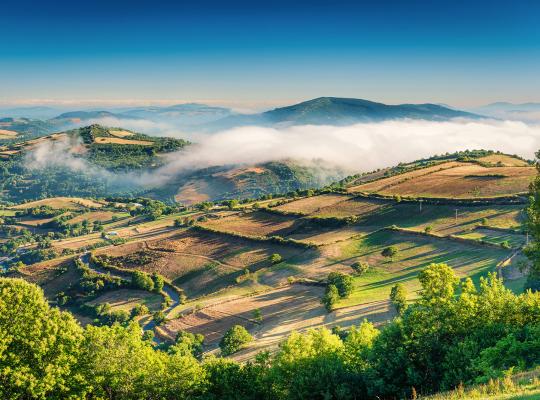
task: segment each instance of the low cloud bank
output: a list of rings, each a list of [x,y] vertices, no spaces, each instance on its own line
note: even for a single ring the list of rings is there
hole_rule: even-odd
[[[515,121],[456,121],[446,122],[412,121],[403,120],[377,123],[364,123],[341,127],[331,126],[297,126],[278,128],[254,127],[241,127],[210,134],[199,134],[189,137],[196,143],[181,151],[167,155],[165,165],[151,172],[142,173],[116,174],[89,165],[71,152],[74,143],[43,144],[28,155],[28,165],[32,168],[42,168],[48,165],[63,165],[75,171],[90,172],[110,180],[127,181],[140,186],[156,186],[164,184],[177,175],[189,171],[212,166],[245,165],[290,159],[305,163],[327,164],[342,170],[345,174],[369,171],[438,154],[469,149],[482,149],[497,150],[531,159],[540,147],[540,125],[530,125]],[[181,136],[173,126],[147,121],[122,122],[122,127],[156,135]]]
[[[390,121],[379,123],[357,124],[343,127],[329,126],[296,126],[285,128],[244,127],[196,137],[197,144],[181,155],[175,154],[171,156],[167,165],[161,169],[161,173],[171,174],[195,166],[201,167],[242,163],[251,164],[283,159],[310,160],[322,160],[352,172],[370,171],[374,169],[444,153],[470,149],[484,149],[497,150],[530,158],[534,158],[534,153],[540,146],[540,126],[531,126],[521,122],[509,121],[479,122],[475,121],[445,122],[411,121]]]

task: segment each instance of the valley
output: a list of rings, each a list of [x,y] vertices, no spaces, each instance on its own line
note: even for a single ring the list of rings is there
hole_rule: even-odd
[[[526,194],[536,169],[523,159],[491,152],[472,153],[447,156],[444,160],[422,160],[406,166],[349,178],[324,188],[238,201],[209,203],[204,196],[188,205],[170,204],[144,198],[54,197],[17,204],[5,204],[1,211],[3,221],[0,247],[5,276],[22,278],[42,287],[49,301],[73,313],[82,324],[107,324],[136,320],[144,329],[154,332],[156,343],[173,343],[179,331],[205,335],[204,352],[215,353],[222,337],[232,326],[241,324],[256,340],[231,357],[243,361],[251,359],[264,348],[273,351],[291,332],[323,327],[345,329],[367,319],[377,326],[386,324],[397,313],[388,296],[398,282],[406,289],[408,302],[417,299],[420,286],[417,275],[432,263],[447,263],[459,277],[470,277],[475,283],[492,271],[504,279],[507,286],[517,293],[523,292],[527,262],[522,252],[527,239],[524,230]],[[351,277],[352,292],[326,308],[322,303],[329,274],[339,272]],[[130,132],[122,131],[122,140],[133,140]],[[108,159],[99,158],[101,164],[116,168]]]

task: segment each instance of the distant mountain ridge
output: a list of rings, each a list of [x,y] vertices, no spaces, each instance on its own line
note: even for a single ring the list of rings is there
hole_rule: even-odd
[[[41,130],[34,129],[34,132],[42,132],[45,126],[49,127],[49,132],[78,127],[93,123],[99,123],[101,119],[109,118],[118,121],[114,124],[121,126],[123,121],[149,120],[156,122],[163,122],[186,131],[203,131],[210,132],[242,126],[283,126],[312,124],[317,125],[331,125],[342,126],[357,123],[405,119],[439,121],[445,121],[457,118],[479,119],[485,117],[481,115],[452,108],[438,104],[408,104],[390,105],[362,99],[330,97],[321,97],[292,105],[278,108],[257,114],[238,114],[227,108],[195,103],[180,104],[169,106],[155,106],[113,109],[109,110],[77,110],[65,112],[49,119],[43,120]],[[32,129],[38,120],[33,120]]]
[[[324,124],[333,125],[345,125],[362,122],[378,122],[387,120],[406,119],[419,119],[435,121],[444,121],[456,118],[468,118],[477,119],[483,116],[434,104],[409,104],[389,105],[361,99],[349,98],[321,97],[289,106],[278,108],[258,114],[231,116],[210,124],[210,128],[222,127],[229,128],[236,126],[255,125],[267,125],[287,124],[291,125],[310,124],[320,125]]]
[[[501,101],[502,102],[496,102],[470,109],[471,112],[476,112],[496,118],[522,121],[536,123],[540,122],[540,103],[536,102],[518,103],[505,102]]]

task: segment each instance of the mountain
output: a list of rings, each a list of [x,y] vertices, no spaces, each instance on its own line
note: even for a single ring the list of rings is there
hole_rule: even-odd
[[[0,117],[22,118],[39,119],[43,120],[52,118],[60,113],[66,111],[57,108],[42,106],[36,106],[32,107],[0,108]]]
[[[50,133],[54,128],[54,126],[48,122],[37,119],[25,118],[0,118],[0,129],[3,130],[18,132],[17,140],[22,139],[29,139]],[[7,141],[2,140],[2,145]]]
[[[187,126],[202,124],[211,122],[233,115],[233,111],[227,108],[211,106],[203,104],[193,103],[188,103],[162,107],[153,106],[151,107],[143,107],[124,110],[121,114],[125,116],[152,120],[157,121],[166,121],[175,123],[176,125]]]
[[[497,118],[516,120],[527,122],[540,122],[540,103],[531,102],[518,104],[507,102],[496,102],[471,109],[470,111]]]
[[[256,125],[270,126],[275,125],[325,124],[332,125],[345,125],[362,122],[374,122],[401,119],[419,119],[437,121],[443,121],[455,118],[481,118],[480,115],[453,109],[435,104],[411,104],[389,105],[361,99],[326,97],[322,97],[293,105],[274,109],[260,114],[231,116],[215,122],[209,125],[210,129],[215,128],[230,128],[235,126]]]
[[[108,111],[71,111],[69,112],[63,113],[49,120],[50,122],[57,121],[74,121],[78,122],[104,118],[129,119],[134,119],[134,117],[125,116],[120,114],[116,114]]]

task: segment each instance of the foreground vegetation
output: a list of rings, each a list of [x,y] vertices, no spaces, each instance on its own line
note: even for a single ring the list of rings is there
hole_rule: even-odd
[[[227,359],[210,357],[199,361],[198,340],[189,335],[180,335],[176,343],[170,346],[155,346],[136,324],[80,328],[71,315],[48,305],[38,287],[19,279],[0,278],[0,397],[12,399],[34,398],[173,399],[249,399],[408,398],[471,383],[480,383],[503,377],[509,372],[531,368],[540,363],[540,294],[529,292],[515,296],[494,274],[482,280],[477,288],[470,279],[459,281],[452,269],[443,264],[433,264],[419,275],[422,288],[419,300],[410,306],[397,318],[380,330],[367,321],[347,331],[321,329],[292,334],[279,348],[276,354],[261,353],[254,361],[242,365]]]

